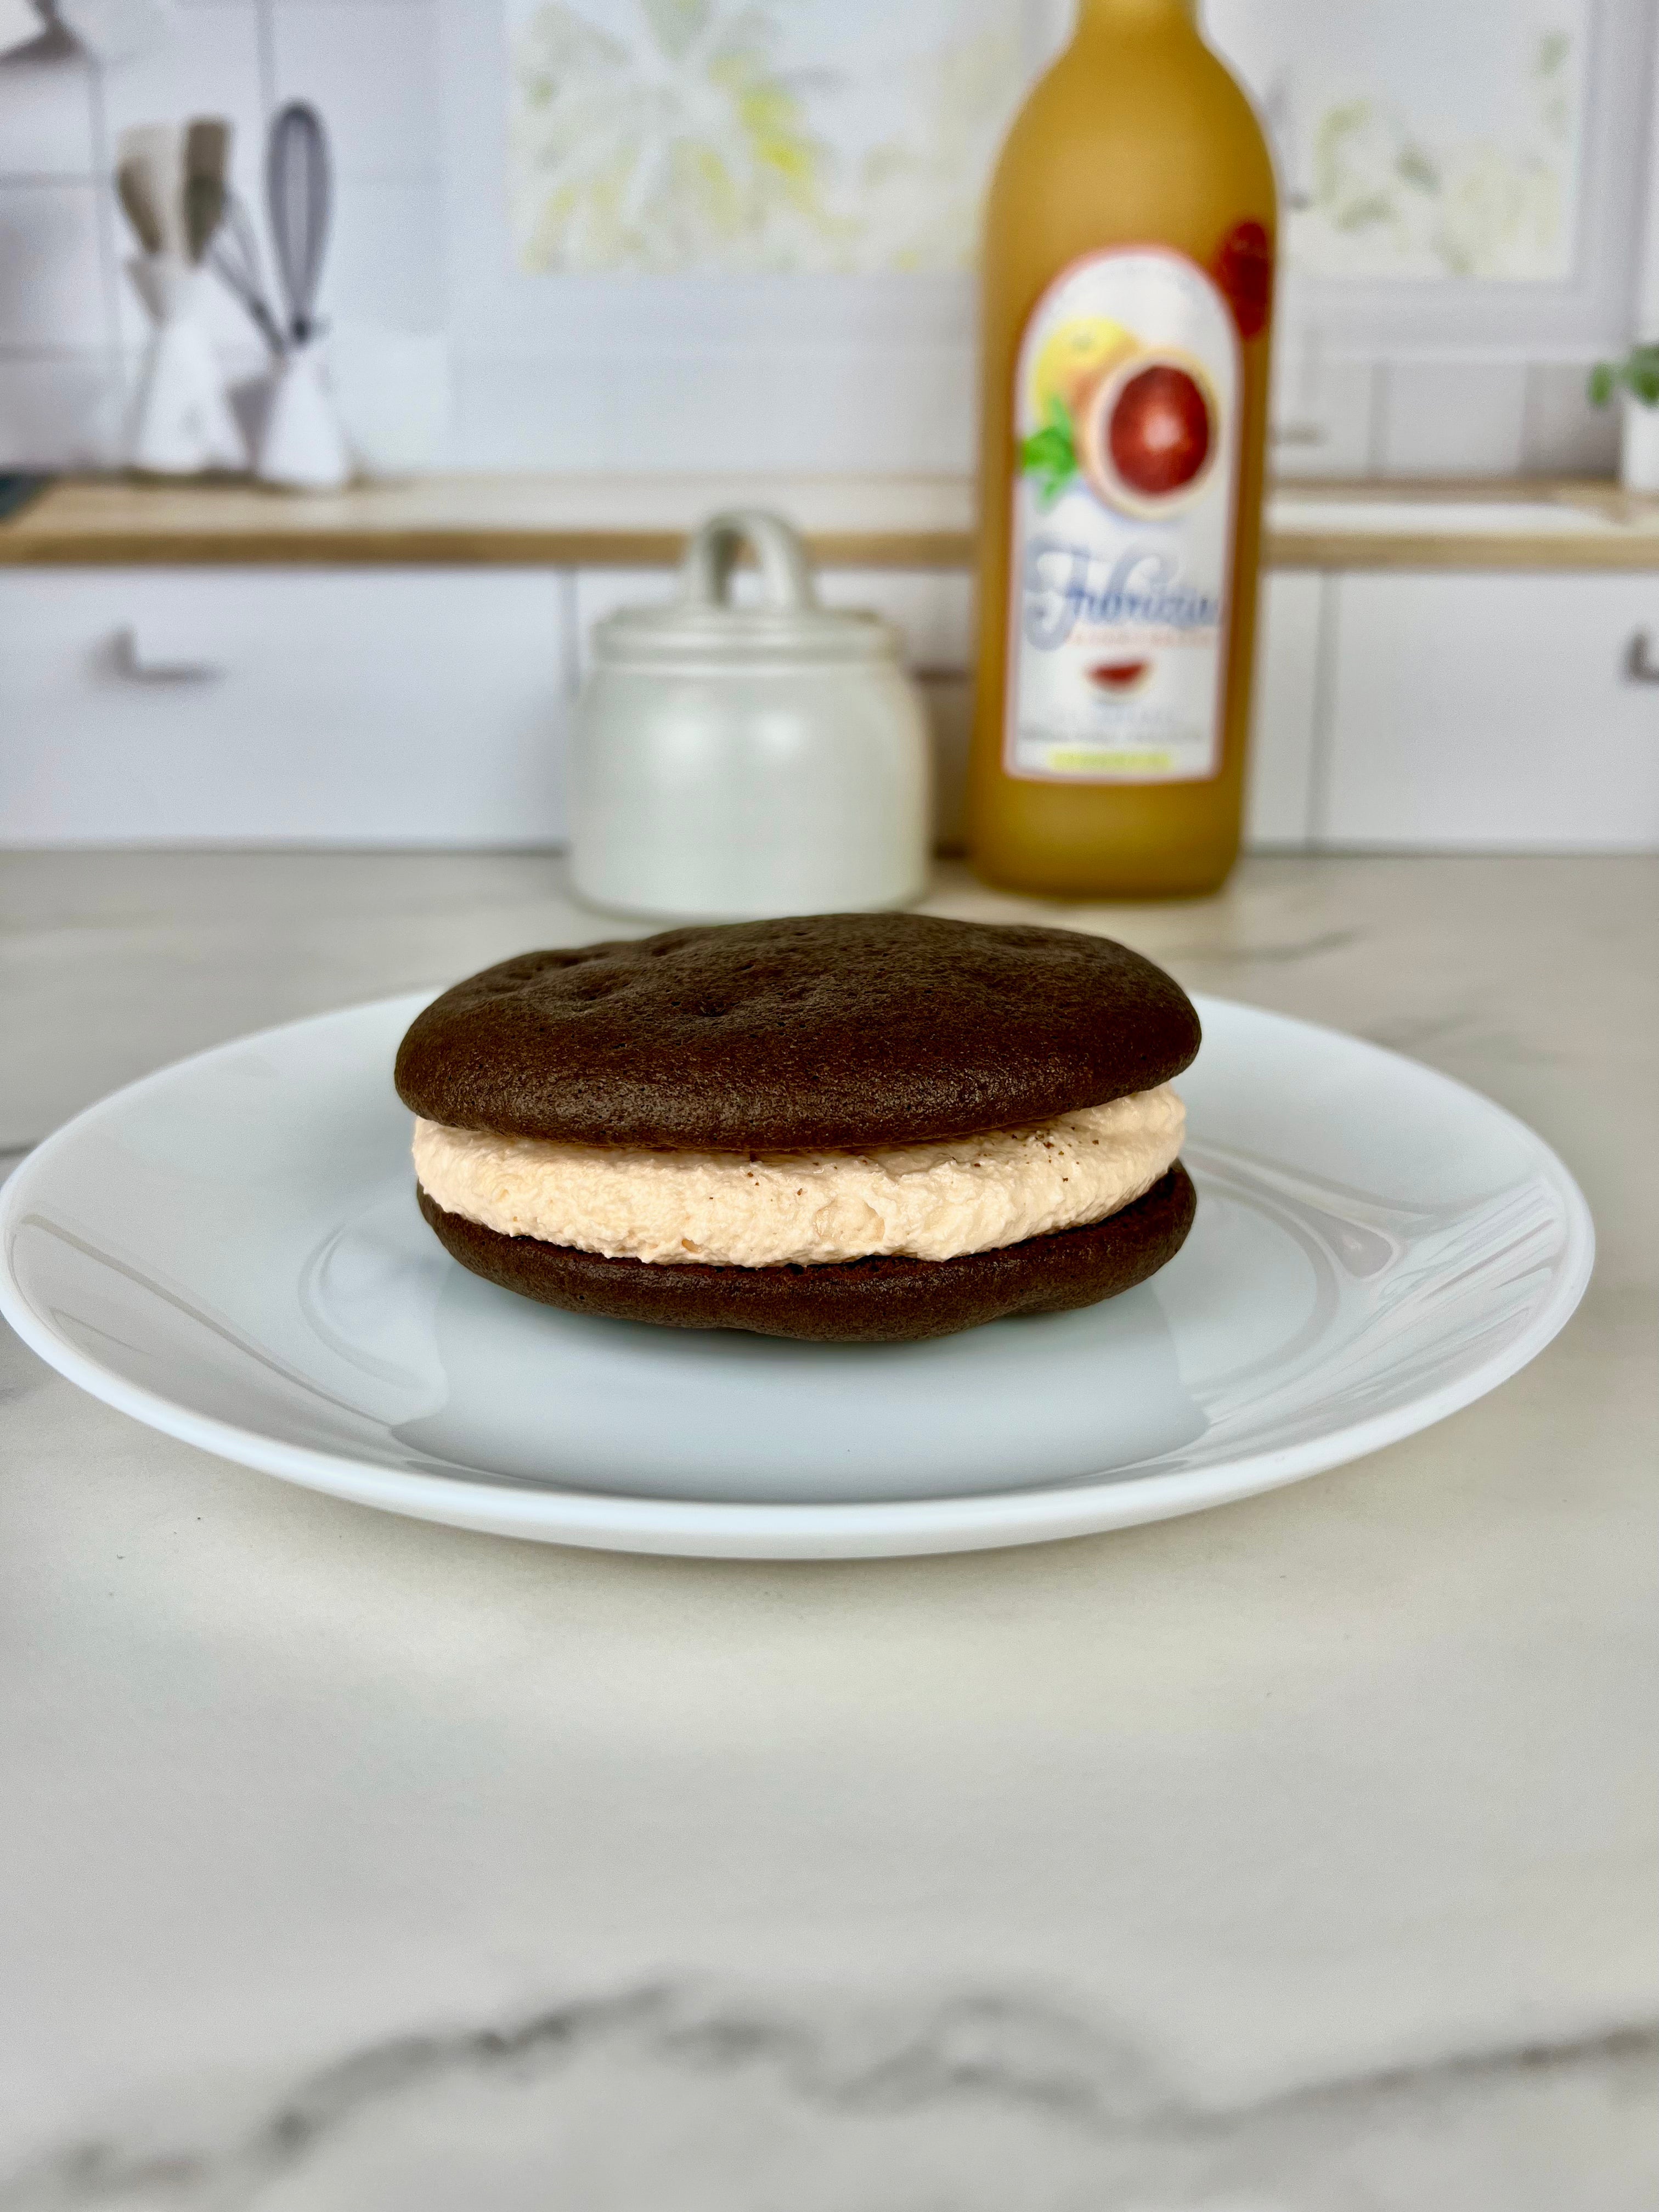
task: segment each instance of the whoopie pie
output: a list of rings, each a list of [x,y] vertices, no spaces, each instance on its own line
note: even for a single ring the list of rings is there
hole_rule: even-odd
[[[979,925],[903,914],[852,914],[675,929],[649,938],[526,953],[456,984],[415,1018],[398,1052],[396,1087],[417,1119],[414,1150],[422,1212],[461,1265],[520,1295],[570,1310],[636,1322],[820,1340],[894,1341],[942,1335],[1013,1313],[1055,1311],[1097,1303],[1146,1279],[1178,1251],[1194,1219],[1195,1194],[1178,1158],[1185,1113],[1170,1085],[1199,1049],[1197,1014],[1173,979],[1121,944],[1060,928]]]

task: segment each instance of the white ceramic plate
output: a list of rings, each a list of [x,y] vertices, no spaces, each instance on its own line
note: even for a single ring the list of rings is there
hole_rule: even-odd
[[[308,1020],[220,1048],[143,1079],[82,1115],[26,1158],[0,1194],[0,1310],[41,1356],[94,1395],[173,1436],[287,1480],[375,1506],[478,1529],[582,1545],[731,1556],[853,1556],[994,1546],[1072,1535],[1172,1516],[1290,1482],[1416,1431],[1503,1382],[1563,1327],[1589,1278],[1594,1235],[1584,1200],[1562,1164],[1523,1124],[1446,1077],[1353,1038],[1223,1001],[1200,1002],[1206,1041],[1182,1081],[1200,1213],[1182,1253],[1148,1285],[1078,1314],[1015,1319],[921,1346],[818,1346],[574,1317],[520,1300],[456,1267],[418,1217],[408,1158],[410,1124],[389,1080],[395,1047],[422,994]]]

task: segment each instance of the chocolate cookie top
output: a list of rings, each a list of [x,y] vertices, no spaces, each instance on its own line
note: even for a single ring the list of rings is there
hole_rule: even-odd
[[[1180,987],[1152,963],[1110,939],[1036,926],[992,927],[903,914],[854,914],[680,928],[643,939],[525,953],[459,983],[417,1016],[400,1046],[395,1074],[399,1096],[418,1115],[448,1125],[574,1142],[735,1151],[836,1149],[920,1141],[1019,1125],[1158,1085],[1190,1063],[1200,1041],[1197,1016]]]

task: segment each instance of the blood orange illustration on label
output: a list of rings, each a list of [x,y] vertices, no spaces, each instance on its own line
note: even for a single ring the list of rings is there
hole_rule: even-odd
[[[1184,488],[1200,474],[1209,457],[1213,438],[1212,411],[1200,383],[1185,367],[1160,362],[1137,370],[1116,398],[1109,419],[1109,449],[1117,478],[1148,498],[1161,497]]]
[[[1190,781],[1218,772],[1225,624],[1237,462],[1238,313],[1207,273],[1181,255],[1159,248],[1126,248],[1095,254],[1063,272],[1036,304],[1020,348],[1014,396],[1019,467],[1014,481],[1011,629],[1004,765],[1016,777],[1092,781]]]

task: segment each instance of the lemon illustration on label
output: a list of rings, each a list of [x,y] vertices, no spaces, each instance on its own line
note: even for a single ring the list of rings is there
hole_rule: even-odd
[[[1108,317],[1096,315],[1073,318],[1062,323],[1043,341],[1031,368],[1031,410],[1039,422],[1054,420],[1053,402],[1058,401],[1073,421],[1097,380],[1134,349],[1138,341],[1123,325]]]

